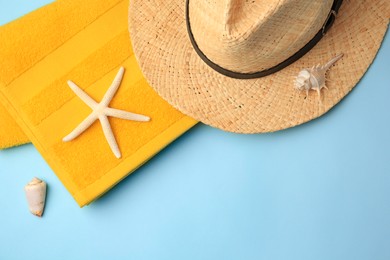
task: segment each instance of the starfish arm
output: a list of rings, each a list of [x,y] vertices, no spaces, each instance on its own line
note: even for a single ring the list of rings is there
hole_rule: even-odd
[[[109,106],[107,105],[109,104],[116,93],[121,83],[124,73],[124,67],[120,67],[120,68],[114,80],[104,96],[101,102],[99,103],[105,106]]]
[[[91,113],[88,117],[81,122],[72,132],[65,137],[63,139],[64,142],[67,142],[72,140],[79,136],[82,133],[95,122],[98,117],[97,117],[95,113]]]
[[[127,120],[137,121],[144,122],[150,121],[150,117],[138,114],[125,111],[117,109],[109,108],[105,108],[104,113],[108,116],[119,118]]]
[[[117,159],[121,158],[121,153],[118,146],[115,138],[113,133],[109,122],[107,116],[103,115],[100,115],[99,118],[100,121],[102,126],[103,132],[110,147]]]
[[[69,86],[76,95],[90,107],[93,109],[99,104],[94,100],[85,92],[73,82],[69,80],[68,82],[67,82]]]

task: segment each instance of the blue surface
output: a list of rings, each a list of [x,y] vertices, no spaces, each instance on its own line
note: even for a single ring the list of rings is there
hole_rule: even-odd
[[[341,260],[390,260],[390,128],[390,38],[388,34],[385,42],[370,70],[351,94],[328,114],[319,119],[295,128],[271,134],[257,135],[240,135],[223,132],[203,125],[197,126],[158,155],[98,201],[87,207],[80,209],[32,145],[27,145],[0,152],[0,259],[194,259]],[[42,220],[28,213],[23,187],[34,175],[45,179],[49,186],[46,210]],[[0,1],[0,23],[9,21],[49,1]]]

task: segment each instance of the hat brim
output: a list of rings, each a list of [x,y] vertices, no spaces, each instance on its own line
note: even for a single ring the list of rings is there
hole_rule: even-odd
[[[129,26],[134,52],[145,77],[158,94],[180,111],[206,124],[228,131],[242,133],[258,133],[275,131],[295,126],[319,117],[328,111],[353,89],[364,74],[374,59],[386,32],[390,16],[390,5],[387,0],[364,0],[344,1],[333,27],[312,50],[299,60],[281,71],[262,78],[241,80],[227,77],[215,71],[203,62],[193,48],[188,36],[185,21],[185,1],[181,0],[166,1],[162,0],[132,0],[130,7]],[[294,89],[294,80],[301,69],[325,63],[341,52],[345,56],[332,67],[327,75],[327,90],[322,90],[322,104],[320,104],[316,91],[310,91],[309,96]]]

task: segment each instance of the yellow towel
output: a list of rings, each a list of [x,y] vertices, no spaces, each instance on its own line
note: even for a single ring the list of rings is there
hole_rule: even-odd
[[[143,77],[132,52],[127,26],[128,0],[65,0],[55,2],[0,28],[0,101],[40,152],[73,196],[80,206],[84,206],[97,198],[179,136],[197,123],[194,119],[185,116],[171,107],[154,92]],[[91,111],[67,86],[67,80],[71,80],[83,89],[95,100],[100,101],[114,78],[120,66],[125,67],[126,71],[120,87],[110,104],[111,107],[146,115],[152,118],[151,122],[144,123],[110,118],[112,128],[122,154],[122,159],[116,159],[105,140],[100,123],[96,122],[80,136],[71,142],[65,143],[61,139],[74,129]],[[19,140],[8,139],[8,144],[26,141],[20,132]],[[7,123],[1,122],[2,128],[11,121],[4,112],[2,116]],[[16,130],[15,126],[5,131]]]
[[[0,149],[3,149],[23,144],[28,143],[29,141],[28,137],[27,137],[8,112],[3,105],[0,104]]]

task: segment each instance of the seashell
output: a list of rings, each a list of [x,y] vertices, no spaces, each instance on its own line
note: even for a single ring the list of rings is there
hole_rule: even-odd
[[[294,85],[295,89],[301,91],[306,90],[306,96],[308,96],[309,90],[315,90],[317,91],[320,103],[321,103],[321,89],[323,88],[327,89],[326,82],[326,74],[330,67],[336,63],[340,59],[343,57],[343,54],[339,54],[324,65],[322,66],[319,64],[310,68],[306,68],[300,71],[298,75],[295,80]]]
[[[35,177],[25,186],[25,191],[28,204],[30,212],[35,215],[39,217],[41,217],[43,214],[45,204],[46,192],[46,183],[43,181]]]

